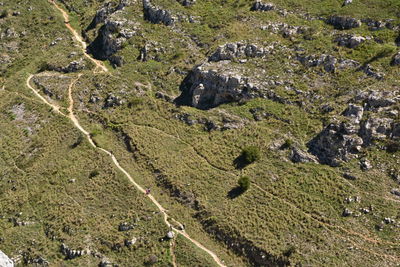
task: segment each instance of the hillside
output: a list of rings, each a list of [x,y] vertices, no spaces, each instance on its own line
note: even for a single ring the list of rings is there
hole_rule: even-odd
[[[400,2],[396,0],[272,0],[268,1],[242,0],[86,0],[19,0],[1,0],[0,8],[0,266],[326,266],[398,266],[400,258],[400,85]]]

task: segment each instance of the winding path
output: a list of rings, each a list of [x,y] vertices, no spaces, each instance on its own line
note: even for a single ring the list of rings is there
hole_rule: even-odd
[[[110,156],[113,162],[116,166],[129,180],[136,188],[146,196],[147,196],[163,215],[164,223],[177,234],[180,234],[191,242],[196,246],[211,256],[218,266],[223,267],[227,266],[220,260],[216,254],[188,235],[185,231],[181,223],[169,216],[166,209],[155,199],[153,195],[149,194],[146,195],[146,190],[134,180],[132,176],[121,166],[115,156],[109,151],[97,145],[92,138],[89,132],[82,127],[73,112],[74,102],[72,94],[72,90],[75,84],[83,74],[78,74],[78,77],[71,82],[68,89],[68,97],[69,101],[68,114],[62,113],[60,106],[50,102],[31,86],[30,81],[34,76],[30,74],[26,81],[26,86],[31,89],[34,94],[43,102],[47,105],[53,108],[56,113],[70,119],[75,127],[84,134],[92,147],[100,150]],[[108,70],[103,63],[91,57],[86,51],[86,44],[75,30],[71,26],[69,23],[69,17],[67,13],[54,2],[54,0],[49,0],[63,15],[66,27],[71,31],[75,38],[82,46],[82,50],[85,56],[89,59],[96,65],[96,69],[100,68],[100,72],[108,72]],[[173,226],[169,221],[169,219],[179,225],[179,229]]]

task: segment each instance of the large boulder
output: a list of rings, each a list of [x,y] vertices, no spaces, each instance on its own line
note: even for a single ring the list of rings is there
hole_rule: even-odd
[[[336,37],[334,41],[340,46],[344,46],[350,48],[354,48],[356,47],[365,41],[366,39],[365,37],[353,35],[341,35],[337,37]]]
[[[325,22],[331,25],[335,27],[334,28],[341,30],[345,30],[353,28],[356,28],[361,26],[361,21],[357,19],[346,16],[340,16],[336,15],[329,17]]]
[[[178,103],[192,106],[201,109],[208,109],[224,103],[236,102],[257,97],[264,97],[266,92],[264,92],[256,85],[250,82],[248,77],[243,77],[239,68],[236,70],[230,66],[231,61],[221,61],[217,63],[205,63],[194,68],[183,81],[180,88],[182,92],[181,96],[175,101]]]
[[[258,0],[253,4],[253,6],[251,8],[252,11],[268,11],[273,10],[275,9],[275,5],[271,3],[263,3],[262,1]]]

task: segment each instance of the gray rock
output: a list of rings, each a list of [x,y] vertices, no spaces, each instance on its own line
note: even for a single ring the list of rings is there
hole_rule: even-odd
[[[364,72],[366,75],[374,78],[378,80],[382,80],[383,79],[385,75],[382,73],[376,71],[371,65],[367,64],[368,65],[362,66],[359,69],[359,70]]]
[[[90,253],[85,250],[77,250],[71,249],[66,245],[63,242],[60,249],[62,254],[66,256],[67,259],[74,259],[74,258],[82,256]]]
[[[273,10],[275,9],[275,5],[271,3],[264,3],[260,0],[257,0],[253,5],[251,8],[251,11],[268,11]]]
[[[323,66],[324,70],[328,72],[335,72],[336,68],[337,59],[333,56],[323,54],[319,56],[313,55],[306,56],[302,55],[298,55],[297,58],[305,67],[312,67]]]
[[[353,213],[353,212],[346,208],[345,208],[342,214],[343,217],[347,217],[352,215]]]
[[[3,267],[13,267],[14,265],[13,261],[5,254],[0,250],[0,266]]]
[[[118,228],[119,231],[128,231],[134,228],[134,226],[125,222],[123,223],[121,223]]]
[[[178,2],[184,6],[190,6],[196,3],[196,0],[178,0]]]
[[[134,245],[137,241],[137,238],[133,237],[132,239],[125,239],[124,244],[126,245],[124,246],[130,247]]]
[[[306,152],[299,149],[295,147],[293,147],[290,156],[290,158],[292,162],[297,163],[316,162],[317,162],[316,158],[312,155],[311,155]]]
[[[195,18],[193,17],[181,14],[174,14],[170,11],[161,7],[152,4],[150,0],[143,0],[143,4],[144,18],[152,23],[157,24],[163,24],[167,26],[172,26],[177,22],[188,22],[193,23],[197,22]]]
[[[392,59],[391,64],[393,66],[395,66],[400,65],[400,52],[399,52],[395,54]]]
[[[356,176],[352,175],[349,173],[344,173],[343,176],[345,179],[351,180],[355,180],[358,178]]]
[[[394,105],[400,101],[400,95],[398,91],[371,91],[368,96],[366,100],[366,105],[367,103],[366,109],[371,110],[388,107]]]
[[[391,190],[391,192],[392,194],[397,196],[400,197],[400,189],[395,189],[395,188]]]
[[[329,17],[326,21],[326,23],[327,23],[334,26],[337,29],[341,30],[345,30],[353,28],[356,28],[361,26],[361,21],[351,17],[334,15],[334,16]]]
[[[360,161],[360,165],[361,169],[365,171],[368,170],[372,169],[372,165],[368,159],[361,159]]]
[[[366,38],[361,36],[349,35],[342,35],[337,37],[336,37],[334,41],[340,46],[344,46],[350,48],[354,48],[361,44],[361,43],[365,42]]]
[[[99,23],[103,23],[110,15],[118,11],[123,9],[130,4],[130,0],[120,0],[118,5],[115,6],[115,4],[111,2],[108,2],[103,5],[97,12],[90,25],[88,28],[89,29],[95,28]]]
[[[172,231],[168,231],[170,232],[167,232],[166,237],[169,239],[173,239],[175,235],[176,234]]]
[[[105,108],[114,107],[119,106],[123,104],[123,100],[119,97],[112,94],[109,94],[105,100],[104,107]]]
[[[342,3],[342,7],[346,6],[352,3],[353,0],[344,0],[343,5]]]
[[[364,111],[363,107],[353,104],[349,104],[348,108],[343,112],[343,116],[349,117],[353,119],[355,123],[359,123],[363,117]]]

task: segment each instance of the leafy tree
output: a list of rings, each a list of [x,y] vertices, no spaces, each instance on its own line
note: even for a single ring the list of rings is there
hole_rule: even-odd
[[[252,163],[256,161],[260,158],[260,152],[258,148],[259,147],[253,146],[247,146],[249,147],[245,147],[242,151],[242,155],[241,155],[246,164],[248,164]]]
[[[239,187],[242,191],[243,192],[247,191],[249,189],[250,185],[250,178],[247,176],[243,176],[239,178],[238,183]]]

